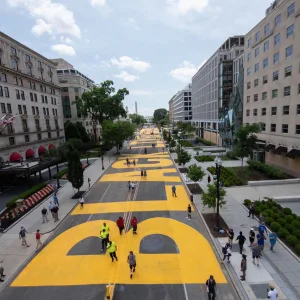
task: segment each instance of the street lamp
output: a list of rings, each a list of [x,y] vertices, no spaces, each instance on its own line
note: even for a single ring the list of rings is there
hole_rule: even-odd
[[[217,156],[215,159],[216,170],[217,180],[216,189],[217,187],[216,198],[217,216],[216,224],[218,231],[219,229],[219,211],[220,193],[220,178],[222,163],[223,163],[221,158]]]

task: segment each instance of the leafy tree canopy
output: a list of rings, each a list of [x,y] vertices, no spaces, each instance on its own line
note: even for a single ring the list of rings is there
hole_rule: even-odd
[[[205,175],[205,173],[202,169],[202,168],[195,165],[192,165],[188,167],[188,176],[192,181],[197,182],[202,179]]]
[[[216,183],[215,183],[207,185],[208,191],[202,193],[202,197],[203,205],[208,207],[209,208],[213,208],[215,212],[216,205],[217,191]],[[220,187],[220,192],[219,207],[222,208],[226,203],[226,201],[224,199],[226,195],[226,192],[224,188]]]
[[[144,116],[136,114],[130,114],[129,116],[132,121],[132,123],[134,123],[138,126],[140,126],[144,124],[145,123],[147,123],[146,118],[145,120]]]
[[[177,122],[176,126],[178,130],[178,131],[182,133],[182,135],[188,135],[186,134],[191,133],[195,131],[196,129],[195,127],[188,123],[181,122]]]
[[[86,143],[90,141],[90,138],[88,134],[82,124],[78,122],[74,123],[70,121],[68,121],[64,124],[65,132],[65,136],[67,141],[73,139],[78,139],[82,140],[82,142]]]
[[[159,108],[161,109],[157,109],[154,111],[153,118],[153,122],[155,123],[159,123],[159,121],[163,120],[167,116],[168,112],[165,108]]]
[[[186,165],[184,164],[188,163],[191,159],[191,155],[181,147],[179,146],[181,145],[178,145],[176,150],[178,162],[180,164]]]

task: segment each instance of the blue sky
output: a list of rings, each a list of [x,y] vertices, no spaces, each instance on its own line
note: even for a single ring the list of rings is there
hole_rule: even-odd
[[[134,109],[134,102],[137,101],[139,113],[146,116],[151,115],[155,109],[163,107],[168,108],[168,101],[175,93],[185,87],[201,64],[206,61],[228,36],[233,35],[245,34],[258,22],[264,17],[265,10],[271,1],[264,0],[139,0],[1,0],[1,11],[0,30],[45,56],[49,58],[64,58],[97,83],[111,78],[114,82],[117,89],[125,87],[131,92],[124,102],[132,113]]]

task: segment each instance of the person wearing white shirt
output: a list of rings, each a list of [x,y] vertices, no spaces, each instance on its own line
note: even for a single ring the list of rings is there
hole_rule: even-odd
[[[84,199],[82,196],[79,200],[80,206],[81,204],[81,209],[83,209],[84,203]]]
[[[270,284],[269,287],[270,287],[270,291],[268,291],[268,299],[272,300],[276,300],[277,296],[278,298],[278,293],[274,286]]]

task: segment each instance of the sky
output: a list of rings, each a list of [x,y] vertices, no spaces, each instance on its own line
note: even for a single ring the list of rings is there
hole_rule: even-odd
[[[48,58],[62,58],[73,64],[74,68],[84,74],[97,83],[112,79],[117,89],[125,87],[131,92],[126,98],[124,104],[129,107],[129,112],[134,112],[134,102],[138,103],[138,113],[147,116],[153,115],[154,110],[160,108],[168,108],[168,102],[174,94],[185,87],[199,68],[218,48],[229,36],[245,34],[249,31],[264,17],[265,11],[271,1],[261,0],[135,0],[0,0],[1,8],[0,30],[15,39]]]

